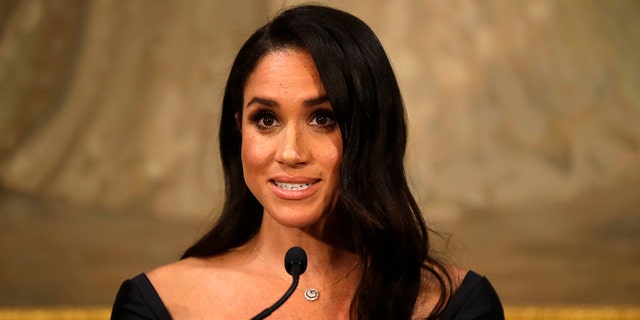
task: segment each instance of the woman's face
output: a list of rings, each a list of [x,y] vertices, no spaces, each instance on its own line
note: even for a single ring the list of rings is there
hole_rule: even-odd
[[[341,133],[312,57],[305,50],[281,49],[269,53],[263,57],[247,81],[243,96],[243,109],[241,121],[242,145],[241,154],[245,181],[251,191],[264,208],[264,219],[272,219],[284,226],[300,228],[314,224],[334,208],[338,196],[339,170],[342,157],[342,144]]]

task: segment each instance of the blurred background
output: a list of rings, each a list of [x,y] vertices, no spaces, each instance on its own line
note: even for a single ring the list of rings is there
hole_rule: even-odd
[[[490,277],[506,305],[636,305],[640,299],[640,1],[558,0],[414,1],[321,1],[352,13],[367,22],[381,39],[395,68],[406,103],[410,129],[407,168],[410,182],[431,226],[439,232],[437,253],[448,260]],[[215,218],[223,193],[216,136],[223,85],[233,59],[243,41],[278,10],[297,1],[0,0],[0,306],[109,306],[122,280],[179,258],[183,250],[205,232]]]

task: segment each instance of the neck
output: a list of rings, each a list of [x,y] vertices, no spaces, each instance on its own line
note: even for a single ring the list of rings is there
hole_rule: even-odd
[[[353,258],[355,250],[352,241],[348,236],[350,232],[342,219],[338,218],[341,215],[333,213],[320,221],[308,226],[301,228],[287,227],[276,221],[269,214],[264,214],[261,226],[255,237],[252,241],[254,246],[261,248],[260,252],[266,256],[270,256],[274,255],[278,257],[283,256],[288,249],[293,246],[298,246],[304,249],[315,264],[332,264],[342,259],[346,255]]]
[[[355,284],[359,278],[359,268],[353,268],[359,258],[353,251],[353,245],[344,241],[342,235],[348,234],[339,222],[334,219],[328,219],[323,223],[303,229],[284,227],[265,214],[259,232],[249,244],[257,249],[264,260],[271,268],[279,271],[285,254],[288,249],[294,246],[302,247],[306,251],[308,259],[307,271],[301,276],[300,287],[314,287],[321,289],[337,279],[342,278],[339,284],[343,285]]]

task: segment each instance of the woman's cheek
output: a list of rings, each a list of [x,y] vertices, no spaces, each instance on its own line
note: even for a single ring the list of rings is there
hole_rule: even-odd
[[[266,162],[268,162],[269,154],[269,144],[268,139],[261,138],[255,134],[243,134],[243,141],[241,151],[243,166],[244,170],[249,172],[254,171],[262,166],[266,165]]]

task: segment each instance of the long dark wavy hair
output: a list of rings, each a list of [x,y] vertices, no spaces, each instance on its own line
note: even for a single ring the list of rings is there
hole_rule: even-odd
[[[182,258],[213,256],[244,244],[257,233],[261,224],[263,209],[244,182],[241,158],[241,135],[234,116],[242,112],[245,83],[261,58],[270,52],[289,48],[306,50],[312,55],[341,130],[344,152],[340,170],[339,205],[351,232],[350,236],[364,271],[351,305],[351,317],[355,319],[411,319],[420,290],[423,270],[430,272],[440,288],[440,299],[430,317],[439,317],[450,296],[451,278],[441,263],[429,254],[429,232],[419,208],[408,186],[403,165],[407,138],[404,105],[393,70],[381,44],[371,29],[362,21],[346,12],[322,6],[306,5],[291,8],[282,12],[252,35],[241,48],[233,64],[225,89],[219,133],[219,145],[225,177],[225,202],[220,216],[212,229],[184,253]]]

